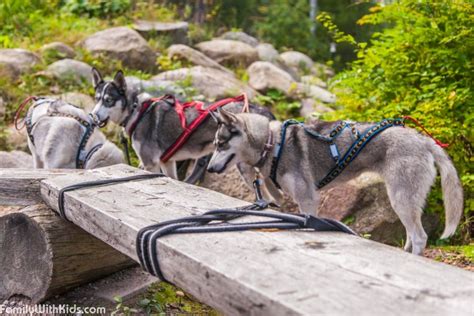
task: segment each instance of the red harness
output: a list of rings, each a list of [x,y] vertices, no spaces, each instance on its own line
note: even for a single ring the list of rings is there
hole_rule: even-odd
[[[173,99],[175,111],[178,115],[183,131],[171,146],[167,148],[165,152],[161,155],[160,160],[165,163],[184,145],[189,138],[210,114],[209,113],[223,106],[233,102],[244,102],[244,106],[243,111],[248,111],[248,103],[246,94],[243,94],[238,96],[224,99],[215,102],[203,109],[204,103],[199,101],[192,101],[181,104],[174,96],[168,95],[156,98],[152,98],[144,102],[138,114],[137,118],[126,131],[130,138],[141,120],[144,114],[151,110],[154,105],[158,104],[158,102],[167,99]],[[197,118],[187,125],[185,114],[185,110],[192,107],[193,107],[197,110],[199,114]]]

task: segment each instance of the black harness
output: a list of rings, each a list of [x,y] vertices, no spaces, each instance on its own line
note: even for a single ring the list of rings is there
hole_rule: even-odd
[[[84,169],[87,163],[93,155],[95,153],[104,145],[102,144],[98,144],[96,145],[88,151],[85,150],[88,141],[97,126],[89,115],[89,121],[77,116],[72,114],[60,112],[55,110],[51,110],[49,106],[47,111],[46,116],[53,117],[63,117],[72,118],[79,122],[84,129],[84,132],[80,141],[76,155],[75,164],[77,169]],[[34,146],[34,140],[33,131],[34,127],[37,122],[33,123],[32,120],[33,111],[28,111],[24,121],[26,128],[28,136],[33,146]],[[56,100],[52,100],[44,98],[38,98],[33,107],[33,109],[38,106],[46,102],[57,102]]]
[[[280,142],[275,146],[270,173],[270,178],[277,187],[281,190],[281,187],[277,180],[277,171],[285,143],[287,128],[292,125],[298,125],[303,127],[305,132],[314,138],[328,144],[330,153],[336,164],[327,174],[325,177],[316,183],[317,188],[322,188],[336,178],[358,155],[367,144],[378,134],[388,128],[395,126],[404,126],[404,118],[398,118],[394,119],[385,119],[369,128],[361,134],[356,128],[354,122],[342,121],[332,129],[328,136],[323,135],[318,133],[304,124],[295,120],[288,120],[283,122],[280,132]],[[335,141],[342,133],[346,129],[350,129],[355,140],[342,157]]]

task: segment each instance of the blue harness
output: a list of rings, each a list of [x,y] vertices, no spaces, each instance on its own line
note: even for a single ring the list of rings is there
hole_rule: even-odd
[[[87,121],[77,116],[68,113],[64,113],[56,111],[53,111],[48,108],[47,114],[45,115],[52,117],[63,117],[72,118],[76,120],[80,123],[84,130],[84,132],[80,141],[78,149],[76,153],[76,157],[75,161],[76,169],[84,169],[86,164],[93,155],[95,153],[101,148],[103,144],[98,144],[96,145],[88,151],[85,151],[85,148],[89,139],[97,126],[93,121],[89,115]],[[28,136],[33,146],[34,145],[33,130],[34,125],[36,125],[32,123],[32,113],[30,110],[25,117],[25,123],[27,131]],[[33,106],[36,107],[44,102],[55,101],[44,98],[40,98]]]
[[[336,178],[358,155],[367,144],[378,134],[388,128],[395,126],[404,126],[404,118],[398,118],[394,119],[385,119],[369,128],[361,135],[355,127],[355,122],[341,121],[336,127],[332,129],[328,136],[323,135],[318,133],[302,123],[292,119],[283,122],[280,132],[280,142],[275,146],[270,175],[270,178],[277,187],[281,190],[281,187],[277,181],[277,171],[279,163],[283,150],[285,142],[287,128],[291,125],[297,125],[302,126],[307,134],[318,140],[329,144],[330,153],[336,164],[327,174],[325,177],[316,183],[317,188],[322,188]],[[335,141],[345,129],[350,129],[355,140],[341,158],[339,150]]]

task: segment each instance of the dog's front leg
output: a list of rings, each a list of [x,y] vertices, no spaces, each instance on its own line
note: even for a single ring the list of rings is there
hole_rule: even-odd
[[[298,204],[300,213],[312,215],[317,215],[317,211],[319,206],[320,200],[320,196],[319,192],[315,186],[306,182],[303,177],[295,177],[291,175],[285,175],[282,180],[282,184],[285,183],[285,186],[288,192],[297,204]]]
[[[169,161],[165,163],[161,162],[160,166],[163,173],[167,176],[174,179],[178,179],[176,164],[176,162],[174,161]]]

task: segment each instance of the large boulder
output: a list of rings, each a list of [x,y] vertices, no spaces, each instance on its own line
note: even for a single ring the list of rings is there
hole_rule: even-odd
[[[14,151],[10,152],[0,151],[0,168],[33,168],[33,161],[32,156],[22,151]]]
[[[180,44],[169,46],[168,51],[168,56],[172,58],[182,59],[194,65],[218,69],[219,70],[233,74],[232,72],[215,61],[205,55],[199,51],[192,48],[188,46]]]
[[[66,80],[73,81],[77,83],[86,82],[90,82],[91,80],[92,67],[87,64],[83,62],[71,59],[62,59],[53,63],[46,68],[46,73],[60,80]]]
[[[94,99],[90,96],[82,93],[76,92],[66,92],[68,93],[59,94],[61,95],[52,96],[52,98],[56,98],[79,107],[83,109],[87,112],[91,112],[96,104]]]
[[[390,203],[383,180],[377,174],[371,173],[363,173],[362,175],[354,179],[324,191],[321,201],[319,215],[323,217],[327,217],[339,220],[346,220],[354,230],[361,234],[365,234],[369,235],[371,239],[381,242],[394,245],[400,245],[401,240],[406,239],[404,227],[396,214],[393,210]],[[432,214],[424,214],[422,220],[424,228],[428,234],[434,232],[439,223],[439,216]]]
[[[20,69],[13,64],[3,63],[0,60],[0,78],[7,78],[12,81],[16,80],[20,77],[21,73]]]
[[[210,99],[216,99],[240,94],[245,92],[249,98],[252,98],[258,94],[256,91],[227,72],[223,72],[214,68],[195,66],[197,67],[185,68],[164,72],[152,78],[152,80],[180,81],[183,81],[191,78],[192,85],[197,91],[199,93]]]
[[[309,98],[308,98],[301,100],[301,104],[300,113],[301,116],[307,118],[311,118],[312,116],[315,112],[320,114],[325,113],[331,112],[335,111],[331,108],[322,103],[317,101],[317,100]]]
[[[314,64],[313,60],[308,56],[300,52],[294,51],[289,51],[287,52],[281,53],[280,56],[284,63],[289,67],[290,67],[303,74],[311,72],[312,67],[313,68]]]
[[[181,22],[161,22],[151,21],[139,20],[134,23],[133,28],[146,38],[152,38],[158,36],[170,36],[173,42],[177,44],[184,44],[188,43],[188,32],[189,26],[187,22],[179,21]]]
[[[57,60],[66,58],[73,59],[76,55],[76,54],[73,49],[69,46],[61,42],[54,42],[41,46],[40,51],[44,59],[45,58],[51,60]]]
[[[244,32],[240,31],[230,31],[225,33],[220,36],[221,39],[231,40],[238,41],[245,43],[253,47],[256,47],[259,43],[258,39],[255,38]]]
[[[176,83],[172,81],[157,79],[147,80],[143,80],[137,77],[132,76],[128,76],[125,78],[128,87],[131,88],[139,93],[145,92],[153,96],[158,96],[166,94],[171,94],[180,99],[186,99],[186,93],[184,89]]]
[[[10,124],[6,129],[6,142],[7,148],[15,150],[24,151],[29,151],[27,141],[28,136],[25,128],[17,131],[13,124]]]
[[[324,89],[319,86],[309,84],[301,83],[297,83],[296,86],[295,90],[297,94],[302,95],[306,97],[313,98],[322,101],[326,103],[334,103],[336,100],[336,96],[327,90]]]
[[[5,75],[12,79],[16,79],[20,74],[25,73],[31,70],[31,68],[40,62],[40,58],[35,54],[27,50],[21,49],[0,49],[0,74]]]
[[[95,55],[103,55],[109,58],[117,59],[122,61],[123,65],[129,68],[147,71],[151,71],[155,69],[156,55],[143,37],[135,31],[127,27],[115,27],[98,32],[88,37],[83,41],[82,46],[88,51]]]
[[[212,39],[214,40],[202,42],[196,45],[196,48],[212,59],[219,63],[223,63],[237,65],[248,66],[253,62],[258,60],[258,54],[257,50],[253,47],[245,43],[239,41],[219,39]]]
[[[261,43],[256,46],[258,54],[259,60],[273,63],[275,65],[291,75],[294,80],[299,81],[300,77],[298,73],[291,68],[286,65],[281,58],[278,52],[274,47],[274,46],[268,43]]]
[[[296,84],[294,80],[291,75],[287,73],[270,62],[264,61],[257,61],[252,64],[247,70],[249,78],[249,85],[253,88],[260,92],[268,91],[266,90],[271,89],[276,89],[281,91],[288,95],[291,95],[291,89],[296,87]]]

